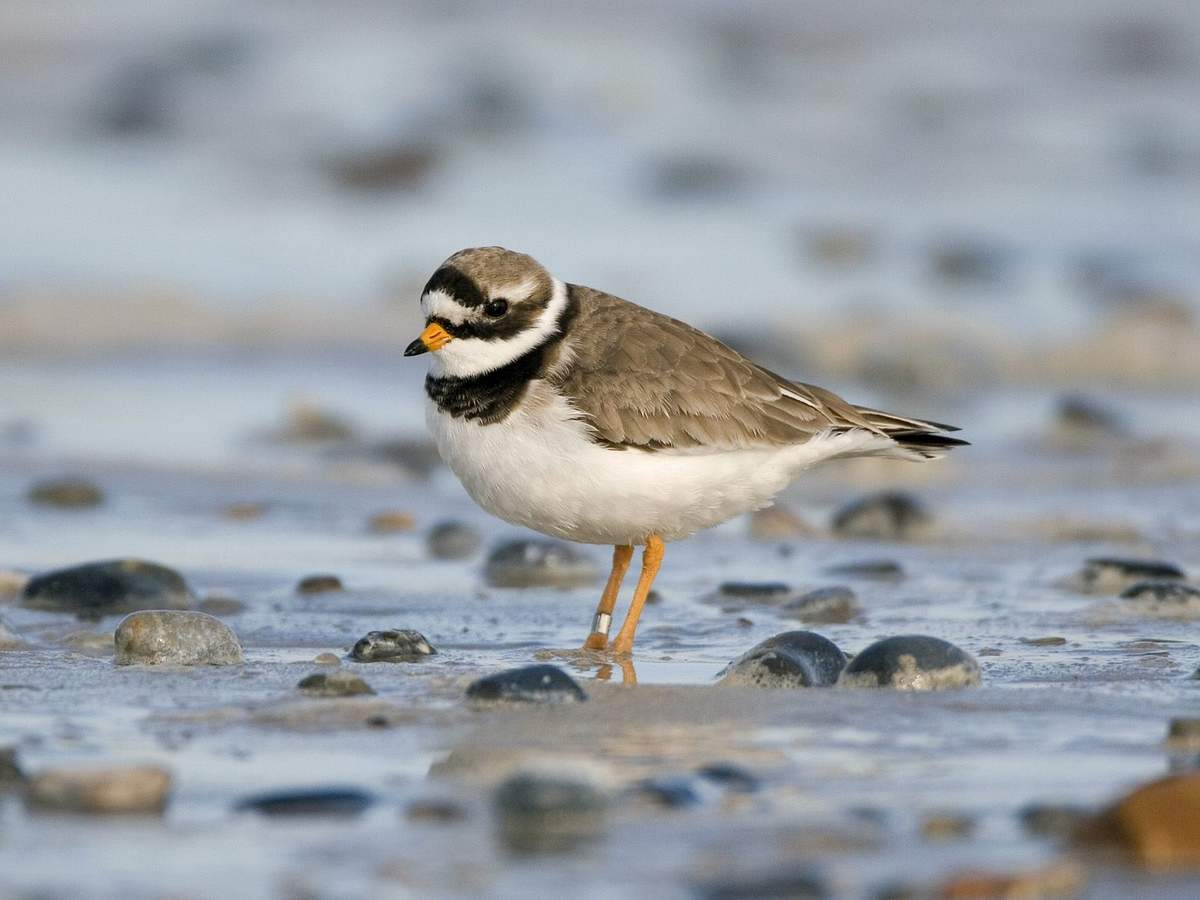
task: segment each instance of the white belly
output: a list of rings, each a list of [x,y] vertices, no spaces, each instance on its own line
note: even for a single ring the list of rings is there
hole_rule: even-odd
[[[477,503],[501,519],[559,538],[588,543],[641,544],[651,533],[673,541],[771,503],[775,495],[804,469],[822,460],[859,451],[868,437],[860,432],[816,437],[807,443],[783,447],[700,453],[609,449],[592,442],[570,406],[541,382],[534,381],[519,406],[502,423],[482,425],[440,413],[431,401],[427,406],[427,419],[442,457]]]

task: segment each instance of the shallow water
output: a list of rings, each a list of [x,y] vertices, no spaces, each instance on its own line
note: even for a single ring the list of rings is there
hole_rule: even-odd
[[[1030,801],[1101,805],[1129,786],[1189,763],[1163,747],[1169,718],[1195,714],[1200,697],[1195,623],[1110,614],[1117,602],[1064,586],[1086,557],[1103,553],[1167,558],[1193,573],[1200,570],[1194,434],[1175,434],[1166,398],[1138,409],[1143,437],[1076,453],[1043,449],[1046,402],[1017,404],[1001,395],[947,415],[992,438],[936,466],[830,466],[798,481],[784,502],[821,531],[834,507],[875,485],[906,484],[937,516],[933,537],[920,543],[849,541],[825,535],[784,541],[752,541],[742,520],[671,546],[629,668],[576,652],[600,588],[517,590],[486,587],[480,557],[459,563],[429,559],[423,533],[443,518],[473,523],[490,544],[521,533],[479,512],[444,469],[425,477],[371,454],[379,439],[419,436],[418,376],[386,361],[331,355],[321,358],[188,356],[88,363],[46,361],[18,369],[32,425],[24,445],[5,449],[0,468],[0,561],[28,572],[106,556],[145,556],[181,569],[197,593],[234,596],[247,608],[227,618],[246,647],[245,667],[162,671],[114,667],[104,641],[117,619],[88,622],[6,604],[0,611],[32,648],[0,653],[0,744],[16,744],[27,770],[76,761],[160,761],[176,774],[176,789],[164,821],[105,821],[27,814],[14,797],[1,801],[0,889],[74,896],[393,896],[601,895],[618,887],[633,896],[691,896],[699,883],[813,864],[837,896],[864,896],[895,880],[926,885],[965,868],[1028,869],[1060,856],[1056,843],[1023,833],[1014,814]],[[851,653],[888,634],[933,633],[980,656],[983,688],[931,696],[838,690],[766,691],[714,685],[720,667],[764,637],[801,625],[767,605],[711,599],[724,580],[782,581],[800,589],[843,583],[853,587],[865,612],[847,624],[815,627]],[[577,853],[528,860],[508,854],[495,837],[487,797],[496,778],[514,766],[583,767],[616,796],[645,776],[684,774],[711,761],[737,761],[764,779],[760,792],[669,813],[617,798],[600,841]],[[294,688],[322,651],[342,655],[369,629],[418,628],[441,652],[418,664],[341,663],[373,685],[378,696],[345,700],[301,699]],[[572,708],[472,711],[461,695],[474,676],[539,660],[556,661],[581,679],[592,701]],[[358,820],[278,822],[232,811],[237,799],[270,787],[358,785],[381,799]],[[319,400],[353,417],[359,435],[341,448],[273,442],[289,393],[272,385],[320,388]],[[24,497],[31,481],[66,471],[89,475],[108,497],[94,511],[35,508]],[[1092,865],[1094,896],[1175,896],[1200,885]],[[114,399],[162,371],[161,393],[136,393],[137,412],[86,436],[91,397]],[[1063,518],[1125,527],[1133,536],[1118,544],[1048,538],[1045,523]],[[467,819],[442,825],[405,819],[405,804],[424,797],[459,798]],[[936,811],[966,815],[977,823],[971,837],[940,843],[920,837],[920,820]],[[888,580],[828,574],[830,566],[871,559],[895,559],[904,575]],[[379,536],[366,528],[371,514],[391,508],[413,515],[413,531]],[[346,591],[299,597],[294,584],[315,570],[337,573]],[[1174,468],[1164,468],[1144,448],[1157,434],[1172,436]],[[224,510],[246,500],[264,505],[258,519],[232,520]],[[205,401],[203,424],[179,411]],[[81,629],[99,637],[63,643]]]

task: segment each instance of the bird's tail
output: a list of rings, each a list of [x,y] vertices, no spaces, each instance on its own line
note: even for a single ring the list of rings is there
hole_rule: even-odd
[[[920,461],[938,459],[956,447],[970,445],[967,441],[949,436],[943,432],[955,432],[961,430],[952,425],[907,417],[863,407],[855,407],[855,411],[872,427],[891,440],[891,444],[869,454]]]

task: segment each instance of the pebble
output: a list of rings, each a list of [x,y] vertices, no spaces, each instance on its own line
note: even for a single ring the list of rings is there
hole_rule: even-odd
[[[0,616],[0,650],[9,650],[18,649],[24,647],[25,643],[16,631]]]
[[[493,801],[502,842],[510,852],[521,854],[552,853],[568,852],[599,837],[603,829],[607,799],[592,783],[576,777],[534,773],[517,773],[501,783],[496,790]]]
[[[22,593],[30,578],[24,573],[7,569],[0,569],[0,598],[7,598],[14,597]]]
[[[104,501],[104,495],[101,489],[91,481],[80,478],[60,478],[35,483],[28,492],[29,502],[39,505],[78,509],[96,507]]]
[[[1009,279],[1014,261],[1011,249],[991,241],[964,237],[960,237],[940,244],[932,250],[930,259],[932,272],[938,280],[956,287],[995,287],[1005,284]]]
[[[587,695],[573,678],[561,669],[548,663],[508,670],[476,680],[467,689],[466,696],[470,699],[483,702],[518,702],[541,703],[578,702],[587,700]]]
[[[148,609],[185,609],[194,601],[194,597],[180,573],[159,564],[135,559],[119,559],[84,564],[42,574],[30,579],[23,592],[22,605],[29,608],[94,616],[124,613]]]
[[[921,821],[920,830],[922,837],[928,841],[942,841],[962,839],[968,837],[974,832],[976,823],[971,817],[953,813],[935,813],[927,816]]]
[[[1020,643],[1030,646],[1062,646],[1066,644],[1068,640],[1059,636],[1048,636],[1037,638],[1021,638]]]
[[[1025,830],[1034,835],[1047,837],[1062,838],[1071,836],[1087,818],[1089,814],[1085,808],[1077,806],[1046,804],[1032,804],[1021,809],[1018,813],[1018,819]]]
[[[737,582],[732,581],[722,583],[718,589],[719,598],[739,600],[753,603],[774,605],[780,603],[794,595],[794,591],[788,584],[780,582]]]
[[[726,762],[718,762],[704,765],[696,770],[697,774],[704,779],[736,793],[752,793],[762,787],[759,778],[752,773],[738,765]]]
[[[916,499],[907,494],[896,492],[882,492],[855,500],[836,512],[832,521],[832,532],[841,537],[877,540],[917,540],[928,536],[932,530],[933,518]]]
[[[516,588],[537,587],[575,588],[594,584],[599,573],[593,560],[568,543],[542,539],[522,539],[502,543],[491,552],[486,562],[484,574],[486,580],[491,586]]]
[[[399,511],[384,511],[372,515],[368,521],[368,531],[377,534],[390,534],[411,531],[415,525],[413,517],[407,513]]]
[[[298,443],[347,441],[354,437],[354,429],[346,420],[333,413],[301,400],[290,407],[284,427],[274,436],[281,441]]]
[[[330,652],[323,652],[314,657],[313,662],[317,665],[340,667],[341,662],[340,658],[335,654]]]
[[[1200,603],[1200,589],[1179,581],[1140,581],[1120,593],[1120,599],[1133,601],[1187,605]]]
[[[26,777],[20,766],[18,754],[15,747],[0,747],[0,794],[24,783]]]
[[[849,687],[888,687],[900,690],[921,691],[953,689],[976,686],[981,682],[978,663],[972,656],[949,642],[933,637],[917,635],[902,635],[875,642],[852,659],[838,680],[839,685]]]
[[[344,590],[343,584],[338,576],[330,574],[314,574],[302,578],[297,585],[296,592],[302,594],[317,594]]]
[[[1012,872],[970,871],[957,873],[944,882],[934,892],[918,892],[917,897],[936,897],[940,900],[984,900],[1030,898],[1041,900],[1074,900],[1082,896],[1087,882],[1087,873],[1079,863],[1069,860],[1063,860],[1035,870]]]
[[[1149,580],[1158,581],[1177,580],[1182,581],[1185,577],[1183,571],[1169,562],[1153,560],[1106,557],[1089,558],[1077,577],[1081,589],[1088,593],[1119,593],[1139,582]]]
[[[1195,751],[1200,749],[1200,718],[1181,718],[1171,719],[1168,728],[1167,744],[1170,749]]]
[[[164,768],[156,766],[137,766],[88,769],[51,769],[32,777],[27,784],[25,795],[26,804],[34,809],[87,814],[161,814],[167,803],[172,783],[171,773]]]
[[[222,512],[226,518],[236,521],[252,521],[263,517],[267,511],[267,506],[263,503],[252,501],[239,501],[227,505]]]
[[[834,685],[847,662],[845,654],[832,642],[820,635],[809,631],[789,631],[774,636],[763,641],[729,664],[718,676],[722,684],[776,688],[821,687]]]
[[[1050,438],[1054,445],[1066,450],[1081,451],[1092,449],[1126,437],[1127,431],[1120,417],[1112,410],[1089,398],[1077,395],[1068,395],[1059,399],[1055,413]]]
[[[208,614],[194,611],[156,610],[131,613],[120,622],[114,636],[116,665],[234,665],[243,663],[242,649],[234,632],[222,621]]]
[[[831,586],[813,590],[783,604],[781,611],[783,615],[811,624],[845,624],[862,612],[855,594],[848,586]]]
[[[432,822],[441,824],[461,821],[466,819],[468,815],[467,809],[461,804],[453,800],[433,799],[412,801],[405,809],[405,816],[412,821]]]
[[[473,557],[479,550],[482,544],[482,538],[479,532],[470,526],[456,521],[448,521],[436,524],[427,535],[427,549],[432,558],[444,560],[459,560]]]
[[[245,603],[232,597],[221,595],[208,595],[198,603],[196,609],[201,612],[220,617],[225,616],[234,616],[243,613],[247,608]]]
[[[367,810],[376,800],[373,794],[354,788],[329,787],[321,788],[275,791],[244,798],[234,806],[237,811],[252,812],[271,817],[325,817],[348,818],[357,817]]]
[[[787,508],[778,504],[750,513],[749,524],[750,536],[758,540],[782,540],[790,538],[810,536],[814,534],[814,529]]]
[[[904,575],[903,568],[897,561],[885,559],[866,560],[834,565],[824,570],[829,575],[887,581],[900,580]]]
[[[387,661],[414,661],[437,653],[437,651],[420,632],[410,629],[372,631],[355,643],[350,654],[351,658],[364,662]]]
[[[702,803],[702,797],[693,781],[686,777],[673,776],[646,779],[640,782],[631,789],[630,794],[635,798],[664,809],[680,809],[697,806]]]
[[[1137,787],[1109,808],[1085,822],[1075,833],[1077,840],[1086,845],[1116,845],[1128,853],[1134,861],[1151,868],[1162,869],[1173,867],[1200,867],[1200,772],[1193,771],[1156,780]]]
[[[296,688],[309,696],[326,697],[340,697],[360,695],[368,695],[376,693],[363,679],[349,672],[335,671],[328,673],[320,672],[308,675],[299,681]]]
[[[868,229],[852,226],[818,226],[804,231],[803,235],[806,239],[809,257],[814,261],[828,266],[842,268],[858,268],[868,263],[878,250],[876,236]]]

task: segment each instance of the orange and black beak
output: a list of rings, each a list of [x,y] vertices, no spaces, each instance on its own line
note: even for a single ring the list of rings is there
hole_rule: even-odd
[[[423,331],[419,337],[408,345],[404,352],[405,357],[423,354],[427,352],[440,350],[454,338],[441,325],[431,321]]]

